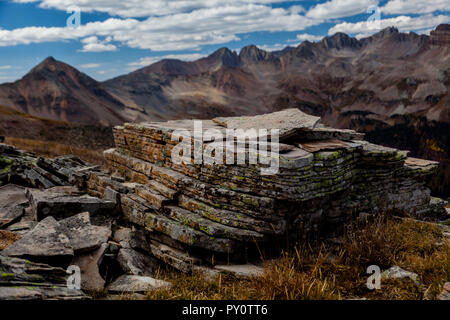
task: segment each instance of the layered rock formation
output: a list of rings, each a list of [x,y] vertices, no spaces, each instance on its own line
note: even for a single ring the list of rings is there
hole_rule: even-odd
[[[212,144],[211,139],[193,137],[194,121],[190,120],[131,124],[116,127],[114,132],[116,148],[104,151],[109,174],[92,172],[86,186],[91,194],[99,197],[119,193],[123,217],[146,232],[151,241],[149,250],[153,255],[178,269],[186,272],[227,262],[241,263],[263,254],[270,255],[287,234],[293,242],[338,232],[344,225],[362,214],[375,214],[387,210],[398,209],[419,217],[430,215],[432,211],[430,192],[425,185],[425,178],[435,171],[438,163],[407,157],[407,152],[371,144],[363,140],[363,135],[354,131],[327,128],[318,123],[319,119],[305,114],[295,108],[280,112],[256,117],[222,118],[202,122],[204,131],[214,129],[225,134],[227,128],[281,128],[278,161],[280,170],[274,175],[261,175],[262,164],[195,164],[190,153],[191,162],[179,165],[172,160],[172,153],[180,138],[173,139],[180,129],[184,129],[184,135],[191,134],[192,151],[197,144],[206,149]],[[441,204],[437,211],[446,213]],[[244,151],[249,151],[249,144]]]

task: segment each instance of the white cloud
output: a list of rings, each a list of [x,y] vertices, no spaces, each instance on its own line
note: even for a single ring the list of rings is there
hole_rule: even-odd
[[[297,40],[304,41],[308,40],[306,41],[316,42],[322,40],[322,39],[324,36],[317,35],[313,35],[305,33],[303,34],[298,34],[296,37]]]
[[[112,51],[116,51],[117,47],[115,45],[107,43],[113,39],[109,36],[105,38],[107,39],[103,40],[99,40],[96,36],[91,36],[81,40],[81,41],[84,45],[81,51],[84,52],[97,52]]]
[[[265,51],[270,51],[268,52],[276,51],[280,51],[286,48],[289,45],[283,44],[275,44],[271,45],[267,45],[257,46],[261,49]]]
[[[0,46],[9,46],[13,45],[86,38],[84,44],[82,51],[93,51],[116,50],[115,45],[106,43],[110,41],[114,41],[133,48],[147,49],[158,51],[199,50],[203,45],[212,44],[224,44],[239,39],[237,34],[261,31],[298,31],[321,22],[293,13],[287,9],[277,8],[263,5],[247,4],[245,5],[230,5],[213,8],[205,8],[186,13],[180,13],[158,17],[151,17],[145,20],[111,18],[102,22],[92,22],[75,29],[61,28],[30,27],[11,30],[0,30]],[[94,37],[110,37],[101,42]]]
[[[348,17],[363,13],[366,13],[369,6],[378,4],[378,0],[332,0],[327,2],[319,4],[309,9],[305,16],[316,19],[335,19],[344,17]]]
[[[89,69],[93,69],[97,68],[101,66],[101,64],[93,63],[87,63],[89,64],[85,64],[79,65],[80,68]]]
[[[148,66],[154,63],[164,59],[176,59],[184,61],[194,61],[204,57],[206,56],[203,54],[195,53],[191,53],[193,54],[172,54],[160,56],[146,57],[141,58],[137,61],[129,63],[128,64],[128,65],[133,68],[129,68],[134,70],[134,69],[143,67]]]
[[[14,67],[10,65],[6,65],[4,66],[0,66],[0,70],[12,69]]]
[[[380,20],[381,29],[392,26],[397,27],[401,31],[411,31],[429,29],[433,28],[442,23],[449,22],[450,16],[444,15],[435,15],[429,14],[416,17],[400,16],[394,18],[384,19]],[[346,22],[338,24],[328,30],[328,34],[332,35],[338,32],[342,32],[350,34],[357,34],[359,38],[378,32],[380,30],[371,30],[369,29],[366,21],[361,21],[356,23],[350,23]]]
[[[440,10],[443,11],[448,11],[450,7],[450,0],[434,0],[430,1],[418,0],[391,0],[381,9],[384,14],[400,14],[421,13],[419,14],[429,13]]]
[[[128,0],[124,1],[112,0],[25,0],[14,0],[12,1],[21,3],[30,2],[39,2],[40,8],[51,8],[66,11],[69,6],[78,6],[84,12],[105,12],[113,16],[128,17],[137,17],[160,16],[189,12],[201,9],[212,9],[227,6],[244,6],[250,4],[267,4],[285,2],[288,0],[185,0],[181,1],[177,0]]]
[[[84,52],[97,52],[116,51],[117,49],[117,47],[115,45],[111,44],[95,43],[91,43],[93,44],[87,44],[83,46],[82,50],[79,51]]]

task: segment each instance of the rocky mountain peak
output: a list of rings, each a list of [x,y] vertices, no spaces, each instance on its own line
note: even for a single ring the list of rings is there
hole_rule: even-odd
[[[375,38],[384,38],[389,36],[393,34],[398,34],[399,32],[400,31],[396,28],[392,26],[390,27],[386,27],[388,28],[383,29],[377,33],[372,36]]]
[[[358,48],[359,46],[359,41],[355,38],[353,38],[344,33],[338,32],[332,36],[323,38],[320,43],[325,49],[337,49],[339,50],[347,47],[352,48]]]
[[[217,60],[215,61],[221,62],[222,65],[231,67],[235,67],[239,65],[240,61],[239,57],[236,53],[236,52],[232,51],[225,47],[219,49],[209,56],[208,58],[212,60]]]
[[[241,49],[239,56],[244,63],[249,63],[262,61],[270,59],[271,55],[272,54],[268,52],[258,48],[258,47],[254,45],[250,45]]]

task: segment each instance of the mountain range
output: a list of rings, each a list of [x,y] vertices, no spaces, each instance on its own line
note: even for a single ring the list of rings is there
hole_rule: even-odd
[[[88,125],[110,126],[125,122],[152,121],[187,118],[208,118],[223,116],[260,114],[293,107],[321,117],[325,124],[339,128],[349,128],[366,132],[370,141],[413,151],[412,155],[439,160],[450,158],[450,24],[442,24],[432,31],[429,36],[402,32],[391,26],[367,38],[357,39],[340,32],[314,43],[305,41],[296,47],[287,47],[280,51],[267,52],[253,45],[242,48],[239,53],[223,48],[204,58],[190,62],[171,59],[162,60],[144,68],[100,83],[69,65],[49,57],[16,82],[0,84],[0,105],[37,117]]]
[[[246,115],[263,113],[289,107],[297,107],[307,112],[322,116],[329,125],[347,128],[351,122],[363,118],[374,122],[392,125],[396,117],[411,114],[442,122],[450,122],[450,25],[440,25],[430,36],[401,33],[394,27],[385,29],[370,37],[358,40],[342,33],[327,37],[316,43],[306,41],[295,47],[288,47],[281,51],[267,52],[252,45],[242,48],[239,54],[224,47],[207,57],[191,62],[169,59],[160,61],[149,66],[104,82],[99,82],[70,66],[51,57],[46,59],[17,82],[0,85],[0,104],[34,116],[85,124],[115,125],[126,121],[163,120],[189,117],[208,118],[223,115]]]

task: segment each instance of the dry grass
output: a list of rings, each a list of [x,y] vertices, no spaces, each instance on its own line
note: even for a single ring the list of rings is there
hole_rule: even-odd
[[[351,228],[341,240],[341,245],[322,244],[315,247],[300,246],[282,254],[280,258],[271,262],[266,262],[264,274],[260,277],[245,280],[237,279],[230,275],[223,275],[210,281],[200,274],[184,275],[168,271],[158,275],[173,284],[171,288],[148,291],[146,299],[186,299],[190,300],[215,299],[237,299],[241,300],[252,299],[286,299],[290,300],[313,299],[344,299],[357,298],[380,299],[415,299],[434,298],[442,289],[442,285],[450,279],[450,245],[448,239],[444,238],[439,227],[431,224],[418,222],[411,219],[400,219],[387,216],[381,216],[369,223]],[[378,265],[382,270],[397,265],[420,276],[423,283],[420,289],[408,280],[382,280],[381,290],[371,291],[366,287],[367,277],[366,270],[369,265]]]
[[[15,146],[18,148],[28,151],[33,152],[39,155],[47,157],[53,157],[65,155],[72,155],[76,156],[85,161],[92,164],[103,165],[104,161],[103,152],[100,150],[94,150],[83,148],[77,147],[70,144],[64,144],[53,142],[20,138],[10,137],[6,137],[5,143]]]
[[[17,234],[6,230],[0,230],[0,250],[4,250],[5,249],[12,244],[21,238],[20,235]]]

